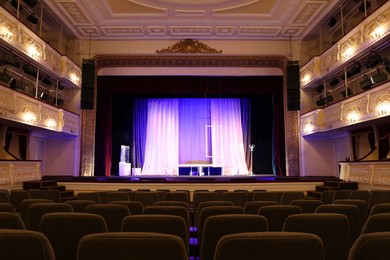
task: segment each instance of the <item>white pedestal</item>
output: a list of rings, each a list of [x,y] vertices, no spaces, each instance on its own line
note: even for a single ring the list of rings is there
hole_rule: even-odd
[[[131,167],[131,163],[121,162],[119,162],[119,176],[130,176],[131,170],[130,172]]]
[[[141,174],[141,168],[132,168],[132,175],[135,176],[140,176]]]

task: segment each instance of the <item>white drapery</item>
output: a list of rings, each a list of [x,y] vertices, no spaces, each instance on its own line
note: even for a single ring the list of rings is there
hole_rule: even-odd
[[[214,165],[224,166],[224,175],[245,175],[249,173],[246,165],[242,130],[240,100],[229,98],[219,99],[190,99],[187,101],[183,99],[152,99],[148,101],[148,113],[145,158],[142,175],[164,175],[177,174],[177,167],[179,163],[200,163],[210,160]],[[205,145],[210,149],[204,151],[205,154],[199,155],[199,151],[204,149]],[[200,121],[203,127],[199,127]],[[183,104],[183,102],[190,102],[187,104]],[[194,157],[197,153],[198,157]],[[208,110],[206,114],[205,109]]]

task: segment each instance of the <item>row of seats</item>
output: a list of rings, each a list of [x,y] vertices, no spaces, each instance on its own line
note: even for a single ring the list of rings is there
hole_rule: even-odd
[[[350,249],[349,240],[349,221],[345,215],[334,213],[304,213],[290,215],[285,222],[282,231],[269,231],[267,218],[261,215],[245,214],[225,214],[209,216],[205,221],[203,230],[200,259],[205,260],[214,258],[218,251],[225,236],[234,234],[251,232],[266,233],[262,236],[286,236],[282,232],[293,233],[297,232],[312,234],[318,237],[322,248],[319,252],[323,254],[324,258],[300,258],[304,259],[346,259],[356,248],[366,234],[371,233],[390,232],[390,213],[382,213],[371,216],[366,223],[367,227],[357,239]],[[108,232],[105,218],[97,214],[65,212],[44,214],[41,220],[39,232],[46,236],[54,250],[57,259],[76,259],[77,249],[80,239],[89,234]],[[188,234],[188,229],[183,218],[177,216],[163,215],[137,215],[124,217],[121,222],[121,232],[130,233],[149,232],[166,234],[179,237],[187,259],[189,254],[188,245]],[[0,213],[0,223],[4,223],[5,219],[12,217],[22,222],[20,217],[15,213]],[[380,250],[389,248],[390,240],[377,242],[383,245],[388,245]],[[125,237],[130,234],[116,234],[117,237]],[[237,248],[239,254],[250,254]],[[279,250],[285,251],[285,247],[279,247]],[[0,247],[7,245],[0,242]],[[122,259],[114,257],[105,259]],[[386,259],[382,257],[370,259]],[[251,250],[257,250],[255,245]],[[4,260],[13,258],[0,258]],[[274,258],[278,260],[287,258]],[[222,258],[215,259],[225,259],[222,253]],[[305,249],[311,251],[311,247]],[[147,258],[135,258],[139,259],[149,259]],[[298,239],[295,234],[294,239]],[[264,251],[262,254],[268,255]]]

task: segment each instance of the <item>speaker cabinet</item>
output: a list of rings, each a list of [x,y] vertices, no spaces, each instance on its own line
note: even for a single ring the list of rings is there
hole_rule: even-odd
[[[94,60],[84,59],[82,65],[82,74],[81,95],[81,109],[93,109],[94,100],[94,96],[95,74],[95,65]]]
[[[300,80],[299,65],[298,61],[288,61],[286,71],[287,75],[287,110],[291,111],[292,110],[300,110]]]

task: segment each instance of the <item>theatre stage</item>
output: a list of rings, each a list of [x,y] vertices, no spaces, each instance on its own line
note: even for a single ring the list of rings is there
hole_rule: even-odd
[[[222,189],[232,191],[241,189],[250,191],[254,190],[263,189],[270,191],[302,191],[315,190],[316,185],[322,185],[324,181],[340,181],[340,178],[329,176],[317,176],[293,177],[258,174],[259,175],[241,176],[154,176],[150,175],[146,176],[95,176],[91,177],[59,176],[44,176],[42,180],[57,180],[58,185],[65,185],[67,189],[75,190],[75,192],[96,191],[104,191],[121,189],[126,188],[134,190],[141,189],[145,189],[156,190],[160,189],[179,190],[188,190],[191,192],[201,189],[210,190],[217,190]]]

